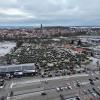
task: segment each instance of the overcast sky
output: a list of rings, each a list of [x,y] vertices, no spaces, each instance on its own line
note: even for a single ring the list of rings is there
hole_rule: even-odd
[[[42,23],[42,24],[47,25],[100,25],[100,0],[0,0],[0,25],[38,25]]]

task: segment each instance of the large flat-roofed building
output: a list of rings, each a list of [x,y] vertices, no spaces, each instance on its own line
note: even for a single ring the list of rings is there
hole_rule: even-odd
[[[37,72],[36,67],[34,63],[28,63],[30,64],[26,64],[12,65],[4,66],[0,66],[0,75],[4,74],[2,75],[6,74],[10,74],[14,75],[15,72],[22,72],[24,74],[33,74]]]

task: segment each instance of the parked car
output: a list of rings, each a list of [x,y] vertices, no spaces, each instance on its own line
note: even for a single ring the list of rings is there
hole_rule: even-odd
[[[47,95],[47,93],[43,91],[41,94],[43,96]]]
[[[84,89],[83,92],[86,96],[87,92],[86,89],[85,91]]]
[[[3,88],[5,83],[5,80],[4,79],[0,79],[0,88]]]
[[[17,71],[15,72],[14,73],[14,77],[22,77],[23,76],[23,72],[21,71]]]

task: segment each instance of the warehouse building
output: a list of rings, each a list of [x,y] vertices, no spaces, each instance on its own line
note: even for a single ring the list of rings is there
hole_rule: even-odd
[[[15,77],[19,76],[23,76],[34,75],[37,73],[37,69],[34,63],[28,63],[30,64],[26,64],[12,65],[4,66],[0,66],[0,75],[1,77],[10,76],[14,76],[12,77],[16,76]]]

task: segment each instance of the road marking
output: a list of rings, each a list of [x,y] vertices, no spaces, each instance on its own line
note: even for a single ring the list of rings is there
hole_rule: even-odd
[[[10,86],[11,89],[13,86],[14,85],[16,85],[12,82]]]
[[[10,97],[7,97],[7,100],[10,100]]]
[[[89,82],[82,82],[82,86],[83,85],[89,84]]]

